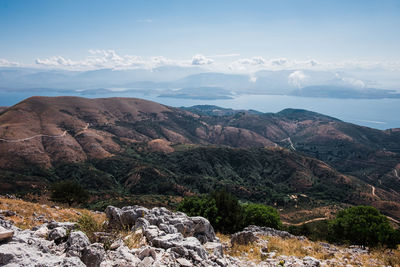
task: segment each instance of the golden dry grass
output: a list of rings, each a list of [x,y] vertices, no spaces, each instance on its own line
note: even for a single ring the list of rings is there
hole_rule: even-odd
[[[278,237],[264,237],[268,242],[268,251],[275,251],[281,255],[290,255],[298,257],[302,257],[309,256],[319,259],[324,260],[329,259],[334,257],[334,255],[327,252],[322,248],[320,244],[307,240],[289,239],[285,239]]]
[[[268,252],[275,252],[277,257],[281,255],[298,257],[302,258],[306,256],[310,256],[320,260],[328,260],[337,261],[331,266],[342,266],[337,264],[338,263],[345,265],[350,264],[354,266],[364,266],[369,267],[385,265],[386,266],[400,267],[400,248],[392,250],[381,248],[376,248],[365,254],[350,253],[346,247],[342,246],[332,246],[338,250],[334,253],[333,253],[324,248],[319,242],[314,242],[309,240],[287,239],[276,237],[262,236],[258,242],[251,243],[247,245],[236,245],[232,246],[230,242],[230,236],[218,233],[217,236],[220,239],[221,243],[225,243],[224,253],[234,257],[239,257],[257,264],[264,259],[261,250],[263,247],[267,247]]]
[[[61,208],[57,209],[50,206],[46,204],[41,204],[28,202],[23,200],[17,199],[0,198],[0,210],[8,210],[12,211],[17,214],[14,216],[7,217],[7,219],[12,220],[17,227],[24,229],[29,229],[35,226],[43,224],[43,221],[39,220],[35,220],[40,216],[44,219],[49,221],[53,220],[61,222],[74,222],[78,221],[81,216],[85,214],[90,214],[98,223],[104,222],[106,217],[104,213],[95,213],[91,211],[85,209],[69,208]]]
[[[129,249],[139,248],[147,244],[146,239],[143,234],[143,233],[140,229],[135,232],[129,231],[122,231],[118,233],[118,236],[120,236],[124,242],[124,243]]]

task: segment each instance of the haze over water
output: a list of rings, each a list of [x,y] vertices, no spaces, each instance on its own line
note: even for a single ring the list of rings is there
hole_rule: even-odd
[[[241,95],[232,99],[212,100],[185,99],[165,97],[159,97],[156,95],[128,92],[128,93],[119,92],[110,94],[95,94],[75,95],[90,98],[117,97],[134,97],[141,98],[176,107],[199,105],[214,105],[226,108],[239,109],[251,109],[263,112],[278,112],[286,108],[304,109],[324,114],[352,123],[378,129],[400,128],[400,114],[399,110],[400,104],[400,99],[347,99],[317,98],[275,95]],[[0,93],[0,106],[8,106],[13,105],[33,95],[26,93],[10,94]],[[39,95],[48,96],[52,96],[63,95],[55,92],[44,92]]]

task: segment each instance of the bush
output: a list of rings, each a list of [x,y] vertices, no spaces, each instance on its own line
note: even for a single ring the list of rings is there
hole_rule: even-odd
[[[336,241],[350,243],[357,245],[370,246],[384,245],[393,248],[400,242],[398,232],[393,229],[389,223],[388,219],[375,208],[367,206],[358,206],[346,209],[339,212],[334,220],[331,221],[329,225],[329,237],[331,241]]]
[[[67,181],[62,181],[57,183],[53,185],[52,189],[51,200],[57,202],[66,203],[70,206],[74,203],[82,203],[88,200],[89,196],[88,192],[78,183],[74,181],[69,180]]]
[[[279,214],[275,208],[268,206],[260,204],[245,204],[244,207],[244,225],[253,225],[270,227],[280,229],[282,225]]]
[[[239,231],[243,228],[243,218],[244,220],[243,213],[243,208],[236,197],[230,194],[225,191],[218,191],[211,194],[211,198],[215,199],[216,206],[218,210],[218,216],[220,216],[220,220],[215,224],[215,228],[219,231],[223,233],[233,233]]]
[[[218,209],[216,205],[215,199],[208,197],[188,197],[183,200],[179,205],[178,210],[183,212],[190,216],[201,216],[207,218],[213,226],[217,224],[221,218],[218,214]]]
[[[219,191],[211,194],[211,195],[200,197],[192,197],[186,198],[178,205],[178,211],[184,212],[190,216],[201,216],[208,219],[216,231],[219,231],[223,233],[232,233],[240,230],[243,226],[243,210],[236,197],[224,191]]]
[[[201,216],[208,219],[216,231],[224,233],[233,233],[239,231],[244,227],[250,225],[266,226],[280,229],[282,226],[278,212],[274,208],[260,204],[247,204],[242,206],[236,197],[224,191],[217,191],[207,196],[199,197],[189,197],[184,199],[178,206],[178,211],[184,212],[190,216]]]
[[[94,233],[97,232],[101,232],[103,229],[102,223],[97,221],[94,217],[89,214],[84,214],[77,220],[79,230],[83,232],[87,235],[91,242],[96,242]]]

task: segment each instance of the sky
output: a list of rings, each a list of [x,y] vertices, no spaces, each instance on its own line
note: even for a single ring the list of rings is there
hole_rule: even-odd
[[[298,68],[303,67],[341,67],[348,64],[354,67],[373,67],[400,68],[400,0],[321,0],[237,1],[233,0],[193,1],[112,1],[98,0],[94,1],[76,0],[63,1],[41,0],[32,1],[10,0],[0,0],[0,66],[20,66],[79,69],[153,67],[163,65],[201,65],[223,70],[252,70],[253,66]]]

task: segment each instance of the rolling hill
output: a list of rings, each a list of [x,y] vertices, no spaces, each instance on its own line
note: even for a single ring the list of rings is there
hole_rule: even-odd
[[[188,195],[208,192],[221,187],[227,188],[242,199],[284,206],[301,204],[308,208],[333,203],[372,204],[394,218],[400,219],[400,129],[382,131],[343,122],[337,119],[309,111],[288,109],[275,113],[260,113],[253,111],[235,111],[209,106],[179,109],[140,99],[128,98],[107,98],[89,99],[74,97],[32,97],[0,112],[0,180],[2,193],[13,192],[26,192],[45,188],[53,182],[63,179],[75,179],[94,192],[122,192],[126,194],[155,194]]]

